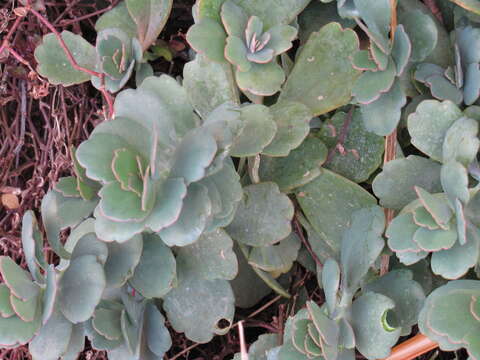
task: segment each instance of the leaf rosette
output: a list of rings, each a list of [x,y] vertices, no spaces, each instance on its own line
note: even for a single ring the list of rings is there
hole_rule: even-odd
[[[282,68],[276,61],[277,56],[292,48],[292,42],[297,36],[297,28],[283,23],[267,23],[246,5],[236,1],[228,0],[222,4],[218,17],[214,18],[205,16],[198,19],[195,25],[191,27],[187,34],[187,39],[192,47],[212,60],[221,63],[227,61],[235,67],[235,73],[237,84],[242,90],[261,96],[272,95],[278,91],[285,79],[285,74]]]
[[[104,82],[107,89],[112,92],[117,92],[124,86],[131,76],[136,64],[140,64],[143,56],[142,51],[142,47],[136,37],[132,38],[122,30],[118,28],[108,28],[98,32],[96,44],[97,58],[97,70],[105,74]],[[91,81],[95,87],[99,88],[103,85],[99,77],[92,76]]]
[[[78,162],[85,168],[88,177],[101,183],[99,193],[100,201],[94,212],[96,218],[95,229],[100,238],[106,241],[122,242],[143,231],[148,230],[158,233],[167,245],[185,246],[196,241],[204,230],[213,230],[230,222],[241,195],[239,179],[232,164],[226,156],[237,134],[241,129],[240,110],[232,105],[226,104],[213,111],[203,122],[195,115],[184,90],[175,80],[167,76],[147,78],[138,89],[122,91],[117,97],[115,104],[116,119],[102,123],[96,127],[89,139],[80,145],[77,151]]]

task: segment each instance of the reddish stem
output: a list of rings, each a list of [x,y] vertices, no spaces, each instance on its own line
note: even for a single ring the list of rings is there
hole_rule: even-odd
[[[438,344],[434,342],[424,335],[419,333],[413,337],[402,343],[398,345],[393,348],[391,354],[383,360],[409,360],[414,359],[438,347]]]
[[[19,25],[23,17],[24,16],[18,16],[13,25],[2,42],[2,44],[0,47],[0,55],[4,50],[5,48],[9,47],[8,44],[10,38]]]
[[[55,35],[58,40],[72,67],[77,70],[81,71],[93,76],[100,78],[102,85],[99,90],[102,94],[107,102],[108,110],[108,117],[112,119],[114,115],[113,100],[111,95],[105,88],[104,83],[105,75],[103,74],[81,66],[77,63],[72,54],[68,48],[61,35],[49,21],[33,8],[29,7],[28,10],[36,16],[40,22],[44,24]]]
[[[97,72],[87,68],[81,66],[77,63],[72,54],[68,48],[61,35],[49,21],[42,16],[42,15],[32,8],[29,8],[29,11],[35,15],[50,31],[52,31],[57,38],[61,46],[73,68],[80,71],[84,72],[101,79],[103,78],[104,74]]]
[[[397,130],[395,129],[390,135],[386,136],[385,143],[384,162],[384,166],[388,162],[395,159],[396,157]],[[383,275],[388,272],[389,264],[389,255],[382,255],[381,259],[380,270],[380,274]],[[385,209],[386,223],[387,227],[394,217],[394,213],[393,209]]]

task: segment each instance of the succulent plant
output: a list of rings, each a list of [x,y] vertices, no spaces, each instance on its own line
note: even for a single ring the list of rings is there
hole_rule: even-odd
[[[89,139],[80,145],[77,151],[78,161],[86,170],[87,177],[103,183],[99,193],[100,201],[95,211],[97,232],[102,239],[109,241],[126,241],[134,235],[147,229],[161,234],[162,239],[169,245],[185,245],[195,242],[206,228],[213,230],[223,221],[229,223],[241,194],[238,176],[226,157],[236,132],[241,129],[240,111],[231,106],[226,106],[220,109],[201,125],[195,116],[182,87],[169,77],[164,76],[159,78],[147,78],[137,90],[127,90],[118,95],[115,103],[116,119],[98,126]],[[220,198],[208,197],[213,190],[227,195]],[[225,193],[223,187],[235,186],[234,195]],[[192,218],[193,213],[202,214]],[[142,112],[137,108],[141,104]]]
[[[420,331],[434,341],[438,342],[441,349],[448,351],[457,350],[463,347],[466,349],[470,358],[475,358],[479,356],[479,344],[480,340],[478,336],[480,328],[480,305],[479,301],[480,289],[480,281],[476,280],[456,280],[448,283],[434,290],[427,298],[424,306],[419,316],[418,322]]]
[[[409,334],[423,304],[425,295],[420,285],[412,279],[412,273],[407,270],[392,271],[385,276],[367,283],[365,277],[385,245],[381,237],[384,224],[384,215],[378,206],[358,210],[354,212],[351,226],[344,231],[341,252],[341,266],[332,258],[327,259],[318,275],[325,293],[325,302],[321,307],[313,301],[307,301],[306,307],[287,320],[283,336],[283,345],[277,347],[277,342],[265,337],[259,338],[256,347],[250,351],[254,354],[258,352],[258,358],[265,357],[269,359],[354,359],[355,347],[366,357],[370,359],[382,358],[388,355],[391,347],[401,335]],[[361,287],[363,291],[359,297],[353,298]]]
[[[480,95],[480,88],[478,84],[478,79],[480,75],[480,59],[477,54],[480,47],[480,43],[478,40],[480,29],[477,23],[470,22],[465,16],[457,20],[455,30],[452,34],[452,44],[455,54],[455,63],[445,68],[435,64],[429,63],[423,63],[418,65],[415,71],[415,79],[429,87],[432,95],[439,100],[450,100],[458,105],[463,102],[467,105],[473,105]]]
[[[152,71],[150,66],[143,60],[143,54],[155,41],[165,24],[172,6],[172,0],[155,0],[148,4],[127,0],[121,2],[115,7],[101,16],[98,20],[96,25],[97,35],[95,48],[80,36],[65,30],[61,35],[64,42],[77,64],[91,72],[97,72],[96,76],[74,68],[56,36],[52,33],[45,35],[41,44],[35,49],[35,57],[39,65],[38,70],[41,75],[46,77],[52,83],[67,86],[91,80],[93,85],[100,89],[104,88],[110,92],[118,92],[130,78],[134,69],[137,73],[137,82],[141,83],[143,73]],[[100,78],[97,74],[101,74],[104,78]]]
[[[260,96],[271,95],[277,92],[286,78],[282,68],[277,62],[277,56],[292,48],[292,41],[297,37],[297,29],[289,24],[306,5],[308,1],[296,1],[291,4],[286,3],[283,7],[276,3],[262,2],[257,1],[249,3],[233,0],[217,2],[209,1],[198,1],[194,13],[197,23],[191,27],[187,34],[187,39],[192,47],[197,51],[213,61],[223,63],[227,61],[235,67],[235,75],[238,86],[244,91]],[[275,16],[268,16],[265,12],[269,5],[276,7],[279,14]]]
[[[478,125],[476,121],[467,117],[450,101],[439,102],[432,100],[426,100],[419,104],[415,113],[409,115],[408,128],[414,145],[434,160],[441,161],[443,166],[436,165],[429,180],[421,184],[416,180],[412,183],[404,183],[401,195],[407,193],[402,202],[397,203],[396,199],[384,199],[382,195],[388,186],[392,186],[391,178],[393,174],[401,173],[407,169],[399,164],[405,160],[398,160],[376,178],[373,184],[374,190],[387,207],[404,208],[392,222],[386,232],[389,246],[404,264],[411,265],[426,257],[432,252],[431,264],[433,272],[448,279],[458,279],[477,263],[480,249],[480,240],[476,221],[471,218],[471,208],[476,206],[477,188],[469,189],[468,168],[474,163],[480,144],[477,137]],[[418,199],[411,202],[412,188]],[[424,184],[430,188],[425,190]],[[432,194],[432,190],[438,193]]]
[[[104,83],[106,89],[112,92],[117,92],[124,86],[131,76],[135,66],[141,64],[142,56],[142,52],[141,45],[136,38],[129,38],[127,34],[122,30],[117,28],[107,28],[97,33],[96,50],[98,58],[97,63],[97,71],[105,74]],[[101,80],[97,77],[93,76],[91,79],[93,85],[99,89],[102,85]]]

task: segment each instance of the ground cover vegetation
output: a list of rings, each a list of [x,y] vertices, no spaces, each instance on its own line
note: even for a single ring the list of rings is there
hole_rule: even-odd
[[[8,1],[0,8],[0,142],[1,244],[0,269],[0,358],[5,359],[78,359],[143,360],[157,359],[324,360],[439,358],[480,359],[480,166],[478,162],[480,107],[480,2],[473,0],[180,0],[59,1]]]

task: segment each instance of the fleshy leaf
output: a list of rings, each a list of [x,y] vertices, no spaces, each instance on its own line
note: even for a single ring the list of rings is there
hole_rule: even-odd
[[[10,291],[6,284],[0,284],[0,317],[3,318],[8,318],[16,314],[11,304],[10,297]]]
[[[368,131],[365,127],[360,113],[357,109],[353,114],[348,129],[347,133],[342,142],[342,148],[335,148],[340,140],[344,125],[348,115],[342,112],[338,112],[331,118],[324,123],[320,132],[320,137],[331,150],[333,154],[325,167],[355,182],[360,183],[367,180],[372,173],[379,167],[382,161],[384,146],[384,138]]]
[[[419,283],[413,280],[413,273],[408,270],[393,270],[373,282],[367,284],[365,290],[384,295],[395,302],[395,307],[392,311],[396,314],[398,325],[402,329],[401,336],[410,335],[412,326],[416,324],[419,313],[423,305],[425,298],[425,294]]]
[[[35,317],[36,313],[38,309],[38,301],[39,299],[37,295],[28,300],[24,301],[18,298],[14,295],[10,293],[10,301],[13,309],[17,316],[24,321],[29,322],[33,321]]]
[[[129,13],[125,2],[123,1],[119,3],[114,8],[106,12],[99,17],[95,24],[95,30],[98,32],[108,28],[119,28],[127,34],[129,38],[133,38],[137,36],[137,26],[132,18]]]
[[[158,234],[167,245],[172,246],[185,246],[196,242],[206,226],[209,217],[211,213],[211,202],[208,196],[208,191],[206,187],[197,183],[194,183],[189,186],[186,198],[184,199],[182,211],[176,222],[172,225],[161,230]]]
[[[165,325],[165,319],[161,313],[156,306],[152,303],[147,303],[145,310],[145,320],[144,331],[146,334],[146,340],[148,348],[152,353],[159,357],[163,357],[166,352],[170,349],[172,342],[169,331]]]
[[[163,306],[172,327],[178,332],[185,332],[185,335],[192,341],[204,343],[210,341],[215,334],[223,335],[228,331],[233,323],[234,307],[234,296],[229,283],[225,280],[203,280],[199,278],[192,272],[189,272],[180,277],[178,287],[175,288],[166,295]]]
[[[68,59],[58,40],[54,34],[51,33],[44,36],[42,44],[37,47],[35,51],[35,57],[39,65],[38,72],[43,76],[48,78],[49,82],[56,85],[60,84],[67,86],[81,83],[90,80],[90,74],[84,72],[73,68]],[[63,31],[61,35],[67,47],[78,64],[79,65],[90,70],[95,70],[96,56],[95,47],[88,43],[84,38],[79,35],[74,34],[68,31]]]
[[[104,265],[107,287],[122,287],[128,279],[132,276],[135,268],[139,262],[142,253],[143,243],[141,235],[137,235],[128,241],[123,243],[112,242],[107,244],[108,252],[108,257]]]
[[[369,269],[380,254],[385,244],[382,236],[385,225],[385,218],[383,210],[377,206],[360,209],[353,212],[351,218],[351,225],[347,228],[343,234],[341,249],[341,265],[343,277],[342,282],[343,286],[355,291],[358,287],[361,280],[367,273]]]
[[[28,268],[34,280],[41,283],[43,282],[42,276],[39,270],[39,266],[44,269],[48,266],[47,265],[43,253],[43,237],[39,230],[36,218],[33,212],[30,210],[25,212],[22,221],[22,245]]]
[[[448,204],[445,200],[431,194],[425,190],[420,187],[414,186],[415,190],[420,201],[427,211],[428,211],[439,226],[446,230],[449,226],[449,222],[453,214],[451,209]]]
[[[240,202],[234,218],[232,222],[226,229],[230,236],[234,239],[244,244],[254,246],[264,246],[276,243],[288,236],[291,231],[291,226],[290,222],[293,216],[294,210],[293,205],[288,197],[280,192],[278,187],[275,183],[267,182],[258,184],[251,185],[244,188],[244,199]]]
[[[406,158],[403,158],[390,161],[385,165],[382,172],[375,179],[372,185],[375,195],[380,198],[380,204],[385,207],[399,210],[415,199],[416,195],[414,190],[414,186],[420,187],[432,193],[441,192],[442,188],[440,182],[440,164],[428,159],[414,155],[410,155]]]
[[[262,154],[270,156],[287,156],[290,151],[298,147],[306,137],[310,129],[309,126],[309,122],[312,117],[311,111],[304,105],[300,103],[287,101],[285,102],[280,102],[270,107],[270,112],[277,126],[276,134],[271,143],[264,148]]]
[[[442,150],[444,139],[447,131],[454,122],[463,115],[456,105],[449,101],[440,102],[435,100],[426,100],[419,104],[415,112],[408,117],[408,129],[412,139],[412,144],[424,153],[428,155],[433,159],[441,162],[443,158]]]
[[[84,255],[71,261],[70,265],[61,278],[59,286],[59,306],[64,316],[71,322],[75,324],[88,320],[92,315],[96,307],[100,300],[106,285],[105,274],[102,265],[98,263],[96,256],[92,255]]]
[[[400,76],[402,75],[410,59],[412,51],[412,44],[410,39],[405,30],[404,25],[398,25],[395,31],[395,35],[394,42],[392,50],[392,56],[395,62],[396,66],[397,75]]]
[[[474,267],[480,253],[480,241],[479,234],[477,229],[467,229],[467,243],[463,245],[457,241],[450,249],[437,252],[432,254],[431,263],[431,268],[433,273],[441,276],[447,279],[457,279],[463,276],[468,272],[470,268]]]
[[[443,161],[446,162],[453,160],[461,163],[465,166],[468,166],[475,158],[480,146],[480,141],[477,137],[478,129],[478,121],[469,118],[463,117],[453,123],[453,125],[447,130],[443,144]]]
[[[430,55],[437,45],[438,35],[437,27],[432,17],[417,9],[405,12],[402,12],[399,21],[405,28],[405,30],[409,37],[412,45],[411,61],[416,62],[420,62],[425,60]]]
[[[59,232],[64,229],[75,226],[91,214],[97,202],[93,200],[88,201],[81,198],[67,198],[53,190],[51,190],[43,197],[41,207],[42,221],[46,231],[48,241],[54,251],[62,258],[70,258],[70,253],[66,251],[60,241]]]
[[[389,53],[389,44],[388,35],[390,28],[392,9],[391,11],[392,3],[388,0],[383,0],[376,2],[374,7],[368,0],[353,0],[353,2],[359,15],[368,27],[368,34],[371,40],[381,49],[383,53]]]
[[[39,286],[32,281],[29,273],[24,270],[18,265],[9,257],[5,256],[0,256],[0,272],[4,281],[10,290],[11,294],[24,301],[29,300],[38,295],[40,290]]]
[[[308,106],[314,115],[320,115],[346,104],[350,101],[352,87],[360,73],[352,67],[350,59],[358,50],[359,43],[357,35],[350,29],[345,30],[337,23],[331,23],[321,28],[319,32],[312,33],[309,39],[297,56],[295,65],[286,82],[280,96],[280,100],[289,100],[301,102]],[[341,87],[337,86],[341,82]]]
[[[129,283],[146,298],[151,298],[155,297],[160,298],[164,296],[171,290],[176,279],[176,264],[175,259],[171,251],[157,235],[143,235],[143,248],[142,255],[138,264],[135,269],[133,276],[129,279]]]
[[[306,7],[309,2],[308,0],[280,0],[273,3],[269,1],[257,0],[252,1],[248,0],[233,0],[234,3],[241,7],[250,15],[254,15],[260,18],[264,24],[264,30],[268,30],[275,25],[279,24],[283,24],[287,25],[293,22],[296,17]]]
[[[266,272],[278,271],[285,272],[286,269],[290,269],[293,263],[297,258],[298,252],[300,248],[301,244],[300,240],[296,234],[292,232],[289,236],[281,241],[277,244],[261,247],[253,247],[250,251],[248,258],[248,262],[252,265]]]
[[[349,227],[352,219],[352,215],[354,211],[365,207],[373,206],[376,202],[375,198],[362,188],[356,184],[328,170],[323,170],[321,175],[307,185],[297,189],[296,193],[296,197],[306,217],[310,223],[317,236],[314,240],[309,239],[313,249],[327,245],[332,253],[332,257],[339,258],[342,237],[343,231]]]
[[[251,67],[248,71],[244,72],[237,70],[234,72],[238,87],[245,92],[249,92],[255,95],[262,96],[267,96],[272,95],[279,91],[281,86],[285,80],[285,74],[281,66],[274,61],[272,61],[265,63],[258,63],[252,62]]]
[[[411,213],[403,213],[394,218],[389,225],[386,232],[386,235],[388,239],[388,245],[392,251],[396,252],[398,257],[400,252],[401,254],[410,252],[417,253],[421,251],[417,244],[413,241],[413,237],[418,228],[419,228],[417,224],[415,224],[413,217]]]
[[[431,339],[439,344],[441,349],[452,351],[465,347],[472,358],[480,357],[478,332],[480,331],[480,319],[478,315],[478,303],[480,296],[480,281],[476,280],[459,280],[452,281],[436,289],[429,295],[419,316],[419,325],[420,331]]]
[[[470,194],[468,188],[468,182],[469,182],[467,170],[463,165],[458,162],[454,161],[450,161],[442,166],[441,173],[441,184],[451,203],[454,204],[456,199],[459,199],[463,203],[467,203],[470,197]]]
[[[192,104],[202,117],[205,117],[217,107],[227,101],[236,102],[238,97],[238,91],[234,82],[232,71],[229,66],[216,63],[209,60],[201,54],[197,54],[195,60],[185,64],[183,74],[183,85]]]
[[[256,104],[252,104],[241,108],[240,118],[243,123],[243,130],[231,149],[230,154],[236,157],[253,156],[259,153],[269,144],[270,144],[275,136],[277,130],[277,126],[267,106]]]
[[[325,296],[325,300],[329,314],[333,314],[338,301],[337,296],[340,284],[340,268],[337,262],[334,259],[330,258],[323,264],[321,279],[324,291]]]
[[[281,158],[263,156],[260,163],[259,176],[262,181],[273,181],[278,185],[282,192],[289,192],[308,183],[321,174],[320,168],[327,158],[327,148],[319,138],[313,135],[306,138],[298,148],[290,152],[288,156]]]
[[[187,40],[193,49],[199,53],[205,56],[209,59],[218,63],[225,63],[224,51],[226,38],[225,32],[222,26],[216,21],[205,17],[197,23],[190,27],[187,33]]]
[[[137,34],[143,49],[144,50],[148,49],[153,42],[155,41],[165,25],[169,16],[172,6],[174,0],[126,0],[127,7],[130,14],[137,26]]]
[[[406,103],[406,96],[398,80],[396,81],[388,92],[383,94],[375,101],[365,105],[361,105],[360,108],[366,129],[380,136],[387,136],[396,128],[400,120],[401,114],[401,109]]]
[[[110,309],[104,308],[99,308],[95,310],[92,319],[92,325],[95,330],[100,334],[109,340],[119,340],[122,336],[121,325],[120,321],[121,311],[117,310]]]
[[[62,315],[60,311],[56,310],[52,315],[47,323],[41,328],[39,332],[31,342],[29,345],[29,350],[34,360],[56,360],[64,354],[67,350],[72,333],[72,324]]]
[[[177,266],[194,272],[198,276],[206,280],[222,279],[231,280],[237,275],[238,269],[238,265],[236,256],[232,250],[233,242],[226,232],[222,229],[218,229],[212,232],[203,234],[196,243],[179,248],[177,252]]]
[[[371,359],[375,359],[387,357],[390,353],[391,348],[397,341],[401,332],[401,328],[393,328],[388,322],[388,318],[387,313],[393,309],[395,305],[394,301],[383,295],[372,292],[367,292],[355,300],[352,306],[352,320],[351,324],[355,334],[355,346],[360,353],[367,358]]]
[[[355,96],[355,100],[362,104],[369,104],[380,98],[383,93],[387,93],[393,86],[396,75],[396,70],[394,62],[390,61],[387,68],[383,71],[367,71],[362,74],[355,83],[352,90],[352,95]]]

